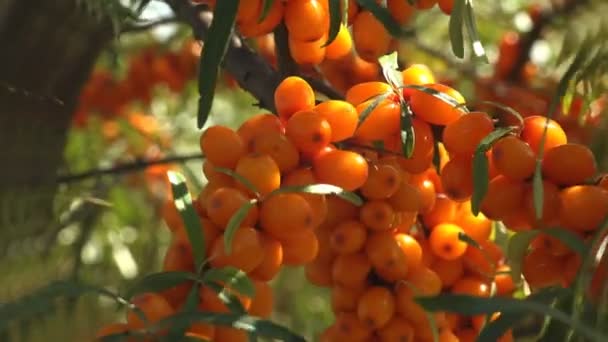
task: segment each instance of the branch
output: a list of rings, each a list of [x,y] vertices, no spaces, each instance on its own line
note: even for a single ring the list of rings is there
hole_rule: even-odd
[[[147,22],[140,24],[133,24],[125,26],[121,31],[121,34],[128,33],[136,33],[149,30],[162,25],[175,23],[179,22],[177,18],[173,16],[169,17],[163,18],[153,21]]]
[[[74,174],[60,175],[57,179],[57,183],[67,183],[85,180],[85,179],[115,174],[121,174],[139,171],[143,170],[151,166],[157,165],[178,163],[182,163],[193,160],[199,160],[204,158],[203,154],[198,153],[196,154],[192,154],[177,156],[173,156],[162,159],[146,160],[141,159],[134,162],[115,166],[113,167],[96,169]]]
[[[587,4],[589,0],[568,0],[560,7],[542,11],[538,19],[535,23],[531,31],[528,32],[523,38],[520,52],[516,61],[508,77],[508,81],[515,82],[520,80],[522,73],[522,71],[529,60],[531,50],[534,44],[541,36],[545,28],[555,21],[558,17],[571,15],[579,6]]]

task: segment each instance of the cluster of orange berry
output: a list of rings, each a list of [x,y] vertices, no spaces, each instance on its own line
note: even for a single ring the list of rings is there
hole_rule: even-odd
[[[124,78],[118,79],[109,71],[102,69],[95,70],[91,75],[80,94],[79,103],[73,120],[76,126],[84,126],[92,112],[106,118],[113,118],[124,112],[126,107],[133,102],[138,101],[147,105],[151,100],[153,88],[160,84],[164,84],[173,92],[178,93],[182,91],[186,83],[195,77],[198,59],[200,55],[201,46],[193,41],[188,41],[182,45],[179,51],[159,51],[154,48],[145,49],[131,58]]]

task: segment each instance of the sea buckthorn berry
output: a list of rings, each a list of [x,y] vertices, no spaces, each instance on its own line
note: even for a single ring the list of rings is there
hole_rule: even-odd
[[[289,35],[288,42],[289,50],[293,59],[297,64],[304,65],[313,65],[320,64],[325,57],[326,52],[326,48],[324,45],[327,39],[325,35],[318,39],[311,41],[301,41]]]
[[[223,187],[214,191],[208,198],[206,204],[206,210],[210,220],[221,229],[226,229],[227,224],[234,215],[242,206],[246,204],[249,200],[245,194],[239,190],[233,188]],[[258,217],[258,211],[257,206],[253,205],[249,210],[241,225],[246,226],[254,225]]]
[[[554,147],[548,150],[543,157],[542,166],[542,170],[545,177],[558,185],[574,185],[581,184],[593,176],[597,173],[597,167],[593,153],[589,148],[583,145],[570,143]]]
[[[391,197],[400,189],[402,173],[400,170],[390,165],[371,165],[369,168],[369,174],[367,179],[360,190],[362,195],[368,199],[385,199]]]
[[[272,32],[276,26],[280,23],[283,18],[285,4],[281,1],[274,1],[267,13],[265,18],[260,22],[257,22],[262,9],[261,5],[255,18],[252,20],[240,23],[238,29],[242,36],[246,38],[253,37],[260,37]]]
[[[315,107],[315,96],[312,87],[302,78],[295,76],[291,76],[286,78],[279,84],[274,93],[274,100],[277,112],[277,113],[282,119],[286,121],[297,112],[301,111],[310,110]],[[222,147],[223,150],[226,147]]]
[[[349,31],[347,27],[341,24],[340,29],[337,35],[334,40],[326,47],[325,56],[328,59],[334,60],[338,60],[348,55],[352,50],[353,44],[351,36]]]
[[[367,179],[368,175],[368,165],[366,161],[361,155],[354,152],[339,150],[334,150],[316,158],[313,163],[313,170],[317,178],[320,183],[331,184],[342,188],[348,191],[354,191],[363,185]]]
[[[368,115],[359,126],[355,133],[355,137],[365,141],[381,140],[398,132],[400,128],[400,117],[401,109],[398,103],[388,99],[385,99],[380,102]],[[372,99],[359,104],[356,108],[359,116],[371,105],[376,101]]]
[[[304,268],[305,277],[311,284],[322,287],[332,287],[333,285],[331,265],[331,262],[327,262],[323,260],[317,258],[311,262],[307,263]],[[321,247],[318,248],[321,250]]]
[[[355,85],[348,89],[345,96],[347,102],[351,103],[352,105],[357,106],[362,103],[370,100],[374,97],[392,91],[392,89],[390,85],[384,82],[373,81],[369,82],[359,83]]]
[[[260,220],[260,226],[271,235],[279,239],[288,238],[293,236],[297,236],[313,228],[313,213],[311,208],[307,201],[300,195],[295,193],[286,193],[273,195],[265,199],[261,204],[260,212],[259,216]]]
[[[459,155],[468,156],[473,154],[482,140],[493,131],[494,125],[490,116],[482,112],[474,112],[462,116],[451,124],[447,125],[443,131],[443,143],[445,147],[450,153]]]
[[[447,15],[450,15],[452,11],[454,4],[454,0],[438,0],[438,4],[441,11]]]
[[[567,245],[557,238],[553,236],[542,233],[532,240],[531,245],[532,248],[543,248],[547,250],[551,254],[557,257],[565,256],[571,253],[572,251]]]
[[[419,242],[411,236],[407,234],[403,234],[395,234],[394,238],[397,243],[399,247],[406,257],[406,262],[409,270],[414,270],[422,266],[423,255],[423,251],[421,246]]]
[[[548,251],[542,248],[536,248],[527,254],[523,260],[522,269],[522,273],[531,288],[536,289],[560,284],[562,279],[563,267],[563,263],[560,258],[557,258],[549,253]]]
[[[521,134],[521,138],[530,145],[535,154],[539,153],[542,138],[545,130],[545,125],[547,128],[546,139],[543,148],[543,153],[557,146],[562,145],[567,143],[567,137],[565,132],[557,122],[544,116],[529,116],[524,119],[524,125]]]
[[[311,229],[303,231],[303,233],[293,237],[283,238],[281,241],[284,248],[283,263],[290,266],[297,266],[306,264],[314,260],[318,253],[319,249],[319,244],[315,232]]]
[[[361,287],[366,284],[368,276],[371,271],[372,266],[366,255],[362,253],[356,253],[352,254],[338,255],[335,259],[332,266],[332,278],[335,284],[340,284],[347,287],[354,288]]]
[[[214,342],[244,342],[248,341],[248,336],[246,331],[241,329],[234,328],[223,326],[217,326],[216,328]]]
[[[430,212],[433,208],[436,202],[436,195],[435,188],[433,182],[426,177],[422,176],[411,177],[410,182],[418,191],[420,202],[419,213],[424,214]]]
[[[358,125],[358,114],[355,107],[351,104],[345,101],[337,100],[328,100],[317,105],[313,110],[321,115],[330,125],[332,134],[331,142],[341,141],[352,137]]]
[[[473,215],[471,208],[471,202],[468,201],[461,204],[456,214],[454,222],[456,225],[460,226],[467,235],[479,243],[486,240],[490,237],[492,230],[492,223],[481,211],[477,216]]]
[[[263,257],[262,261],[250,274],[251,278],[261,281],[271,281],[278,273],[283,263],[283,247],[280,241],[273,237],[265,233],[261,233],[260,236],[263,253]]]
[[[286,4],[284,19],[290,37],[302,41],[310,41],[320,39],[328,30],[329,26],[329,16],[327,10],[319,0],[289,0]]]
[[[523,182],[515,181],[500,175],[491,180],[488,187],[488,190],[481,203],[481,210],[486,217],[493,220],[500,220],[503,218],[507,217],[521,206],[524,197],[525,185]]]
[[[475,277],[468,276],[460,279],[452,286],[451,291],[452,293],[457,294],[467,295],[477,297],[490,297],[490,288],[489,284],[485,281],[479,278]]]
[[[464,269],[463,262],[462,258],[458,258],[453,260],[446,260],[439,258],[434,261],[430,268],[437,274],[441,281],[443,287],[446,288],[450,287],[458,281],[462,277],[464,273]]]
[[[330,237],[331,247],[337,254],[347,254],[359,251],[365,244],[367,233],[366,227],[358,221],[351,220],[353,221],[346,221],[340,224],[333,229]]]
[[[401,182],[397,190],[388,200],[390,204],[396,211],[407,212],[417,212],[421,206],[420,202],[421,202],[419,190],[414,186],[405,182]]]
[[[562,277],[563,278],[563,282],[566,286],[570,286],[574,282],[582,264],[582,259],[577,253],[573,253],[565,257],[565,262],[564,269]]]
[[[279,188],[281,179],[281,176],[279,167],[273,158],[269,155],[257,154],[250,154],[240,158],[235,168],[236,173],[249,181],[249,182],[262,197]],[[249,193],[252,191],[245,185],[237,181],[237,187]]]
[[[424,10],[429,9],[435,6],[436,3],[437,5],[437,0],[417,0],[416,3],[416,8]]]
[[[362,287],[358,288],[354,288],[346,287],[341,285],[337,285],[331,288],[331,304],[332,308],[335,313],[354,311],[356,311],[359,299],[365,290],[366,289]]]
[[[457,120],[465,112],[460,108],[456,108],[456,106],[465,103],[465,99],[459,92],[452,88],[441,84],[427,84],[426,87],[444,94],[452,99],[455,104],[451,104],[433,95],[420,90],[412,90],[410,98],[410,105],[412,110],[417,117],[429,123],[437,125],[447,125]]]
[[[376,333],[379,337],[381,342],[410,342],[414,341],[414,336],[415,332],[414,328],[410,322],[406,319],[399,315],[394,315],[385,326],[376,331]]]
[[[339,224],[344,221],[358,218],[358,207],[351,203],[337,196],[333,195],[326,196],[327,204],[327,215],[321,227],[326,227],[332,229]]]
[[[561,203],[560,218],[561,225],[567,228],[583,232],[592,231],[598,228],[608,214],[608,191],[598,186],[580,185],[563,189],[560,194]]]
[[[369,236],[365,247],[366,253],[377,274],[387,281],[395,281],[406,278],[409,266],[417,267],[421,264],[422,254],[422,250],[417,250],[417,246],[403,238],[404,234],[395,234],[388,231],[374,233]]]
[[[524,195],[524,205],[525,211],[528,216],[530,222],[535,222],[543,224],[548,224],[555,221],[559,216],[560,208],[561,204],[559,188],[553,183],[543,179],[543,198],[541,216],[540,220],[536,220],[536,211],[534,201],[534,190],[532,186],[527,186]]]
[[[267,282],[261,281],[253,281],[255,289],[255,294],[251,300],[251,304],[248,310],[249,314],[257,317],[268,318],[271,314],[273,310],[274,297],[272,288],[268,284]]]
[[[308,203],[312,209],[313,217],[313,226],[316,227],[325,221],[328,211],[327,199],[325,195],[306,193],[299,193]],[[311,168],[307,167],[308,168],[300,168],[293,171],[288,174],[283,181],[282,186],[299,186],[315,184],[318,183]]]
[[[395,212],[388,202],[380,200],[367,201],[362,207],[360,211],[360,221],[372,230],[387,230],[392,228],[396,218],[395,216]]]
[[[250,272],[260,265],[264,259],[264,253],[262,240],[258,231],[250,227],[241,227],[236,230],[232,241],[230,254],[226,252],[223,236],[217,237],[212,246],[210,258],[210,266],[218,268],[228,266],[233,266],[246,272]]]
[[[400,158],[399,162],[403,170],[414,174],[418,174],[423,172],[431,166],[433,158],[435,140],[432,133],[431,127],[428,123],[417,118],[412,119],[412,128],[413,126],[416,142],[415,140],[413,155],[409,158]]]
[[[258,0],[251,0],[249,1],[239,2],[236,19],[236,23],[239,24],[243,22],[251,21],[255,20],[258,15],[262,5],[262,1]]]
[[[270,114],[259,114],[251,117],[241,124],[237,132],[247,148],[250,152],[254,152],[254,142],[256,138],[273,132],[284,134],[285,130],[280,120],[277,116]]]
[[[438,195],[431,210],[427,212],[422,215],[422,220],[424,224],[428,227],[434,227],[442,223],[453,223],[456,217],[458,210],[458,203],[452,200],[444,195]]]
[[[216,166],[228,168],[233,168],[241,157],[245,154],[245,146],[239,135],[233,130],[227,127],[221,126],[211,126],[201,135],[200,142],[201,150],[207,159],[211,161]]]
[[[131,300],[131,304],[138,308],[141,313],[136,312],[135,310],[128,310],[126,319],[129,330],[138,330],[146,327],[146,323],[153,324],[158,322],[174,314],[174,310],[171,306],[165,299],[165,298],[158,294],[149,292],[138,295]],[[146,318],[145,323],[140,317],[140,313]]]
[[[447,162],[441,171],[441,184],[446,195],[453,201],[462,202],[469,200],[473,192],[473,179],[472,162],[469,157],[454,157]]]
[[[173,240],[166,253],[163,262],[163,271],[172,271],[195,272],[195,265],[191,246],[187,241],[181,240]],[[182,302],[186,299],[192,286],[192,282],[184,282],[180,284],[165,290],[161,294],[169,303],[172,307],[176,308],[180,306]],[[206,243],[208,239],[205,234]],[[212,241],[207,245],[211,245]]]
[[[534,153],[530,146],[526,142],[521,140],[514,136],[509,135],[497,141],[492,148],[492,161],[499,173],[513,180],[525,180],[533,175],[535,168],[536,158]]]
[[[497,272],[494,277],[494,281],[496,288],[496,295],[501,296],[509,296],[515,291],[516,287],[510,273],[510,267],[506,265],[502,265],[497,268]]]
[[[464,233],[461,227],[448,223],[443,223],[433,227],[429,239],[431,248],[434,254],[444,259],[449,260],[456,259],[464,254],[467,249],[467,245],[466,242],[460,240],[459,236]]]
[[[359,299],[357,307],[357,312],[359,319],[371,329],[378,329],[386,325],[394,315],[395,311],[395,300],[390,290],[386,288],[377,286],[370,287],[363,293]]]
[[[296,168],[299,163],[299,151],[291,141],[284,135],[278,132],[267,132],[269,133],[256,137],[253,141],[253,152],[262,155],[268,155],[274,160],[281,173],[286,173]]]
[[[497,265],[497,262],[496,262],[488,256],[482,244],[480,244],[480,248],[473,247],[467,248],[467,250],[463,256],[463,262],[467,273],[474,274],[486,278],[490,278],[495,273]]]
[[[371,335],[372,331],[365,323],[360,320],[356,313],[345,312],[337,315],[335,321],[334,325],[336,328],[336,341],[365,341]]]
[[[216,166],[209,161],[210,160],[205,160],[202,167],[204,175],[208,182],[212,182],[224,184],[226,186],[230,186],[234,184],[234,179],[229,175],[218,171]]]
[[[307,111],[301,111],[296,113],[287,121],[286,134],[290,141],[301,151],[311,153],[319,150],[326,146],[330,143],[332,135],[331,131],[331,127],[328,122],[319,113],[309,110]]]
[[[358,54],[363,60],[376,62],[380,57],[388,52],[392,38],[384,26],[371,12],[365,10],[358,13],[352,25],[353,39]]]
[[[415,8],[406,1],[396,0],[387,0],[387,8],[391,15],[398,23],[402,25],[408,23],[413,16],[415,12]],[[427,83],[435,83],[434,82],[424,82]]]

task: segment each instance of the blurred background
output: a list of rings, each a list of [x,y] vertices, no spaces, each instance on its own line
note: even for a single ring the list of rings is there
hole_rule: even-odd
[[[57,279],[76,279],[120,292],[145,274],[159,270],[171,235],[162,219],[162,205],[171,195],[164,175],[171,168],[182,172],[188,179],[190,189],[195,196],[205,184],[199,146],[200,130],[196,129],[197,93],[197,64],[201,48],[188,27],[174,22],[170,7],[161,1],[149,1],[136,25],[121,25],[121,10],[135,6],[130,1],[104,0],[82,0],[80,5],[89,16],[109,19],[114,32],[92,60],[94,65],[83,86],[75,92],[74,109],[67,113],[65,136],[57,172],[41,165],[32,166],[34,174],[47,174],[58,179],[51,192],[41,193],[25,190],[24,198],[51,197],[49,213],[36,229],[29,229],[28,214],[19,211],[13,195],[1,208],[0,253],[0,305],[22,297]],[[412,25],[417,29],[416,37],[402,41],[398,48],[401,63],[426,63],[442,81],[452,84],[471,102],[477,99],[508,100],[521,111],[546,110],[546,98],[551,95],[557,77],[564,69],[555,67],[565,40],[575,46],[580,42],[583,33],[594,27],[608,7],[600,1],[582,5],[579,12],[557,14],[542,36],[533,44],[526,68],[526,85],[508,85],[496,78],[496,66],[509,41],[532,31],[538,10],[551,5],[551,1],[482,0],[475,2],[475,12],[482,40],[490,60],[489,65],[455,59],[451,51],[448,34],[448,17],[435,8],[417,15]],[[8,333],[0,336],[0,341],[90,341],[96,330],[105,323],[115,321],[125,315],[112,303],[92,295],[74,301],[62,301],[40,312],[35,318],[12,322]],[[274,319],[310,339],[332,322],[332,316],[327,291],[308,284],[301,269],[285,269],[273,283],[276,299]],[[228,74],[222,74],[210,117],[206,125],[221,124],[235,128],[248,117],[264,111],[255,106],[256,100],[238,86]],[[601,165],[605,165],[607,153],[601,136],[606,133],[602,123],[596,120],[593,132],[583,122],[568,126],[580,140],[593,145]],[[51,16],[53,11],[41,8],[38,16]],[[47,147],[41,140],[36,148],[44,152]]]

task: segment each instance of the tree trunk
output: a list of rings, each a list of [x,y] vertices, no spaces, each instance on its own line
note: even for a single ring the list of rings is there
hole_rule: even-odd
[[[112,36],[107,17],[92,15],[77,3],[86,3],[76,0],[31,1],[13,0],[2,0],[0,4],[0,67],[0,154],[2,161],[0,172],[0,236],[18,237],[39,236],[53,222],[53,201],[57,186],[55,180],[57,168],[62,164],[66,137],[80,89],[87,78],[100,51]],[[0,242],[0,257],[8,245],[3,237]]]

